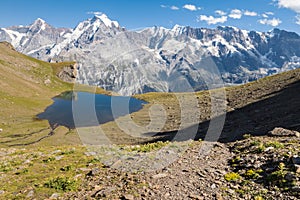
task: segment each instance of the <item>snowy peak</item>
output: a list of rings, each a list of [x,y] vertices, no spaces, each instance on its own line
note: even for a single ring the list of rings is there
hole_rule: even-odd
[[[62,42],[54,44],[48,51],[49,59],[52,59],[57,56],[63,52],[67,52],[78,48],[83,49],[89,49],[91,44],[100,41],[104,40],[106,38],[111,38],[119,32],[124,30],[119,26],[118,22],[110,20],[105,14],[101,15],[96,15],[92,18],[91,18],[79,23],[75,28],[68,33],[62,35]]]
[[[82,35],[86,33],[88,33],[92,38],[91,34],[92,35],[99,31],[109,32],[112,30],[121,30],[121,29],[118,22],[110,20],[105,14],[101,14],[103,15],[96,15],[92,18],[91,18],[79,23],[73,31],[73,35],[77,37],[78,38]]]
[[[181,26],[177,24],[171,29],[171,33],[172,32],[176,35],[182,34],[184,31],[185,27],[183,26]]]
[[[95,15],[93,19],[90,21],[94,22],[98,20],[100,20],[105,26],[110,28],[114,27],[118,28],[120,27],[118,22],[117,21],[113,21],[108,18],[107,15],[103,14],[99,15]]]
[[[241,30],[241,29],[231,26],[218,26],[217,29],[218,30],[226,32],[240,32]]]
[[[43,31],[47,29],[47,28],[51,28],[51,26],[45,22],[46,21],[40,18],[37,19],[30,25],[29,30],[33,32]]]
[[[37,18],[34,22],[33,24],[46,24],[46,21],[40,18]]]

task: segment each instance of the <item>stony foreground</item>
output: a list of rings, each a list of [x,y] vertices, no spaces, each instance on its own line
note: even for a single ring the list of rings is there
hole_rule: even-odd
[[[151,144],[131,146],[123,146],[118,149],[119,160],[114,160],[112,164],[105,163],[101,156],[95,157],[96,153],[81,147],[64,148],[12,149],[1,149],[0,188],[0,199],[110,199],[224,199],[300,199],[300,143],[299,133],[279,128],[272,131],[269,136],[255,137],[246,134],[243,140],[226,144],[220,143],[209,143],[198,141],[167,143],[159,142],[155,144]],[[130,163],[138,162],[138,158],[145,157],[153,158],[153,154],[158,152],[166,146],[168,150],[164,152],[166,161],[172,156],[175,150],[183,146],[187,147],[185,153],[181,151],[171,164],[155,170],[140,170],[130,169]],[[210,151],[205,151],[204,145],[212,145]],[[108,147],[113,154],[117,147]],[[122,158],[127,158],[122,166]]]
[[[298,199],[300,195],[300,155],[299,134],[293,135],[295,132],[286,132],[275,129],[272,136],[268,137],[253,137],[246,135],[244,140],[228,144],[214,143],[210,152],[206,155],[200,153],[201,146],[206,144],[203,142],[193,142],[185,153],[177,160],[169,166],[154,172],[145,173],[141,172],[133,173],[123,173],[109,168],[103,171],[95,168],[86,175],[85,182],[86,184],[82,191],[69,194],[65,198],[91,199],[200,199]]]

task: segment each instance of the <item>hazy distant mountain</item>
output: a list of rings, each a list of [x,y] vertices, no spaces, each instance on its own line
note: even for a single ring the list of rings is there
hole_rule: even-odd
[[[111,20],[103,14],[79,23],[74,29],[60,28],[54,28],[41,19],[37,20],[30,26],[4,28],[0,29],[0,41],[10,41],[18,51],[37,58],[48,61],[74,60],[78,62],[79,69],[77,78],[79,82],[92,85],[96,85],[126,95],[155,91],[186,91],[192,88],[198,90],[221,86],[216,78],[217,68],[226,84],[239,84],[258,79],[265,76],[300,67],[300,36],[295,33],[277,29],[270,32],[264,33],[253,31],[247,31],[232,27],[218,27],[214,29],[185,27],[176,25],[171,29],[160,27],[153,27],[138,31],[129,31],[121,27],[118,22]]]

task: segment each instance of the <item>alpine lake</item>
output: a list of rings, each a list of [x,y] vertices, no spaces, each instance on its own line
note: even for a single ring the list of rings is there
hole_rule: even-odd
[[[121,116],[124,116],[133,112],[140,110],[146,102],[132,97],[122,96],[112,96],[100,94],[96,94],[87,92],[79,92],[69,91],[61,94],[53,98],[53,104],[46,108],[44,112],[37,115],[37,119],[48,120],[51,127],[54,128],[58,126],[64,126],[70,129],[74,129],[77,127],[83,127],[96,126],[111,121]]]

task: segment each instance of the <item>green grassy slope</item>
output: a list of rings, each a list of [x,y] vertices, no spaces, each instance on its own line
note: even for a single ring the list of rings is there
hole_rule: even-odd
[[[7,43],[0,43],[0,85],[1,89],[0,94],[0,128],[4,130],[0,135],[0,147],[15,146],[20,146],[37,142],[37,146],[45,145],[80,144],[80,141],[75,131],[70,131],[60,126],[52,137],[47,137],[50,131],[48,122],[35,120],[34,117],[52,103],[51,98],[59,94],[64,91],[73,89],[73,85],[68,83],[63,82],[55,76],[64,65],[64,63],[52,64],[46,63],[21,54],[17,52]],[[251,83],[239,86],[226,88],[227,111],[229,112],[229,116],[241,115],[241,113],[231,112],[256,102],[260,102],[271,97],[300,80],[300,69],[296,69],[288,72],[265,78],[259,80]],[[134,96],[149,102],[143,109],[131,115],[132,120],[142,126],[146,126],[150,123],[149,112],[149,108],[154,104],[161,104],[165,109],[167,116],[167,120],[164,127],[161,131],[163,135],[169,131],[172,137],[172,131],[178,130],[181,122],[181,108],[177,98],[178,94],[162,93],[149,93]],[[180,94],[187,102],[192,101],[196,95],[198,102],[198,106],[194,107],[190,106],[186,108],[192,112],[196,109],[200,111],[200,123],[204,122],[210,119],[211,107],[210,91],[204,91],[193,94]],[[152,139],[150,138],[146,139],[136,138],[126,134],[119,128],[115,122],[110,122],[100,126],[113,143],[124,144],[128,144],[144,142]],[[86,86],[80,86],[78,90],[92,91],[93,88]],[[103,93],[104,91],[98,88],[96,92]],[[270,113],[274,116],[277,113]],[[255,103],[256,107],[260,105]],[[65,63],[67,65],[73,63]],[[269,114],[265,112],[261,114]]]
[[[6,43],[0,43],[0,124],[0,128],[3,130],[0,135],[0,147],[12,146],[21,144],[32,143],[42,138],[47,136],[50,130],[48,122],[44,120],[45,121],[36,120],[35,116],[43,111],[48,106],[52,103],[51,98],[67,90],[72,90],[73,85],[68,83],[63,82],[54,75],[52,66],[48,63],[37,60],[19,53],[14,50],[10,44]],[[55,136],[52,141],[48,141],[50,144],[59,143],[60,139]],[[68,137],[65,142],[77,142],[79,141],[71,137]],[[63,135],[69,130],[60,128],[57,132]]]

